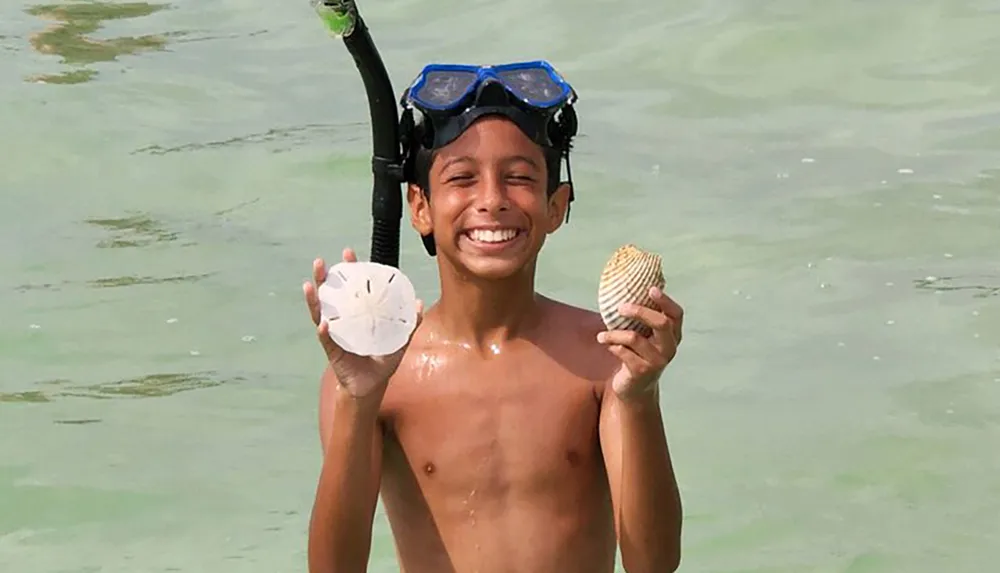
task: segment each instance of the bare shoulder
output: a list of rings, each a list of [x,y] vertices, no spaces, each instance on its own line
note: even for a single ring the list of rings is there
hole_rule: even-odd
[[[564,334],[573,331],[585,336],[596,343],[596,334],[605,329],[602,319],[597,312],[545,297],[538,296],[543,307],[544,318],[552,328],[561,330]]]
[[[542,298],[542,321],[538,328],[537,343],[554,358],[578,376],[593,381],[600,389],[617,367],[617,360],[604,346],[597,342],[597,334],[607,329],[597,312],[547,298]]]

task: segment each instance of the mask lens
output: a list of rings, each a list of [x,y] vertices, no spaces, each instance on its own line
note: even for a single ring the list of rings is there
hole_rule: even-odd
[[[438,108],[446,108],[456,105],[463,97],[467,95],[477,79],[476,73],[471,71],[432,71],[425,74],[423,84],[414,96],[415,100],[429,107]]]
[[[564,88],[557,84],[545,69],[537,68],[523,68],[525,69],[505,70],[499,71],[498,75],[511,92],[518,98],[529,104],[541,107],[546,107],[552,105],[562,99],[564,95]]]

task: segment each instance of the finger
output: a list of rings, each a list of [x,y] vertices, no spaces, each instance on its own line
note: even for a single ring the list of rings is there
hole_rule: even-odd
[[[306,304],[314,324],[318,326],[321,319],[321,309],[317,294],[316,288],[314,284],[306,281],[303,285],[303,292]]]
[[[649,364],[633,351],[626,347],[621,345],[614,344],[609,346],[607,350],[619,359],[629,372],[633,378],[637,378],[650,369]]]
[[[342,260],[345,262],[357,262],[357,258],[356,254],[354,250],[350,248],[345,248],[342,252]]]
[[[646,325],[654,332],[669,332],[673,327],[672,321],[664,312],[636,304],[624,303],[619,306],[619,314],[625,317],[634,318]]]
[[[424,316],[424,304],[422,300],[418,299],[417,302],[417,316],[415,328],[414,329],[414,333],[418,327],[419,328],[423,321]]]
[[[327,321],[321,321],[317,328],[317,336],[327,356],[328,360],[332,363],[340,359],[340,357],[346,352],[336,344],[329,335],[329,329]]]
[[[679,343],[681,339],[684,314],[683,308],[659,288],[654,287],[650,289],[649,295],[652,299],[660,308],[673,322],[674,334],[675,340]]]
[[[314,285],[319,285],[325,282],[327,273],[326,265],[322,258],[318,258],[313,261],[313,277]]]
[[[656,347],[650,339],[636,331],[626,330],[614,330],[610,331],[605,331],[598,334],[598,342],[608,346],[622,346],[639,356],[643,359],[651,363],[657,363],[660,359],[661,351]]]
[[[680,329],[674,321],[663,312],[634,304],[623,304],[619,310],[620,315],[637,319],[651,329],[651,337],[653,345],[660,349],[666,349],[671,345],[675,346],[679,343]]]

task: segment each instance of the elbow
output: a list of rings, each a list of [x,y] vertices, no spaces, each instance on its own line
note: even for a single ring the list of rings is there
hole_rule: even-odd
[[[656,570],[665,573],[674,573],[679,569],[681,561],[681,556],[679,548],[664,558],[662,564]]]
[[[674,551],[665,551],[651,559],[648,567],[638,569],[639,572],[648,573],[674,573],[679,569],[681,561],[680,550]],[[632,569],[626,569],[627,573],[632,573]]]
[[[678,552],[677,554],[662,558],[653,560],[644,566],[630,566],[624,563],[624,570],[628,573],[675,573],[679,568],[681,560]]]
[[[669,540],[638,555],[633,552],[622,552],[622,565],[627,573],[674,573],[680,568],[681,558],[680,538]]]

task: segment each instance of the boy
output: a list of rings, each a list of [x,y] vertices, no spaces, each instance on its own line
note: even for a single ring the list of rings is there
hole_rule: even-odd
[[[612,573],[618,544],[628,573],[671,573],[680,561],[681,505],[662,423],[656,384],[681,340],[682,309],[661,291],[651,292],[659,310],[624,305],[621,313],[643,320],[654,332],[649,338],[632,331],[606,331],[599,315],[542,297],[533,288],[537,258],[546,236],[561,227],[571,199],[571,184],[559,182],[561,163],[575,129],[558,129],[572,103],[572,89],[548,66],[541,75],[504,76],[484,67],[474,80],[436,77],[429,66],[407,92],[406,104],[425,115],[413,133],[407,197],[412,223],[438,261],[441,299],[424,313],[408,347],[391,356],[374,359],[347,354],[332,342],[320,317],[316,289],[325,278],[325,262],[314,261],[313,282],[304,284],[304,294],[329,362],[321,383],[320,428],[324,459],[310,526],[308,563],[311,573],[361,573],[367,569],[376,502],[380,493],[394,537],[401,570],[406,573]],[[343,260],[356,260],[348,248]]]

